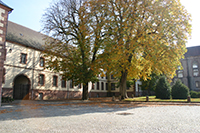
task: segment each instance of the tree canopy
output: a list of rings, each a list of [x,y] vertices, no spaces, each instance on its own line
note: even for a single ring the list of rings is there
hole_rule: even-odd
[[[169,77],[173,77],[178,66],[181,65],[179,60],[184,57],[186,50],[185,43],[190,35],[191,29],[190,21],[191,17],[180,3],[180,0],[60,0],[49,7],[43,17],[44,30],[54,38],[59,40],[60,42],[47,43],[46,48],[46,54],[49,59],[47,63],[51,69],[52,68],[58,71],[62,71],[64,76],[69,79],[73,79],[77,83],[82,83],[86,86],[89,81],[96,82],[96,76],[102,68],[107,72],[114,73],[116,77],[120,77],[120,91],[122,98],[126,98],[126,83],[127,79],[138,79],[142,78],[145,80],[149,78],[153,71],[157,75],[164,74]],[[83,89],[83,99],[85,99],[87,90]]]
[[[109,69],[115,72],[116,76],[120,77],[121,84],[120,88],[122,97],[126,97],[126,79],[139,79],[143,78],[145,80],[149,78],[152,72],[155,72],[156,75],[164,74],[169,77],[173,77],[178,65],[180,65],[180,59],[183,58],[186,51],[185,45],[187,40],[190,35],[191,29],[190,21],[191,17],[184,8],[181,4],[179,0],[111,0],[107,0],[108,16],[109,20],[108,29],[108,35],[110,35],[110,41],[105,52],[105,56],[109,54],[110,56],[108,62],[112,62],[111,65],[105,67],[104,70]]]
[[[60,0],[54,3],[48,8],[43,16],[44,31],[53,38],[46,41],[45,49],[44,53],[46,57],[46,61],[47,67],[54,71],[61,72],[63,76],[68,79],[72,79],[75,84],[83,83],[83,94],[82,99],[88,99],[88,82],[92,81],[93,82],[97,81],[96,75],[101,71],[99,63],[100,62],[99,55],[101,56],[104,45],[105,38],[104,36],[105,14],[104,10],[101,11],[100,9],[104,3],[99,0],[93,1],[89,1],[85,2],[82,0]]]

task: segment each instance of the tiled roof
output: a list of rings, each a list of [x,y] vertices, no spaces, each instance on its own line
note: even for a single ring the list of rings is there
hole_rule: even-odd
[[[45,35],[39,32],[37,32],[26,27],[20,25],[13,22],[8,21],[7,33],[6,38],[7,41],[15,42],[23,45],[29,47],[41,50],[43,50],[42,45],[46,44],[44,39]]]
[[[0,4],[11,9],[12,11],[12,8],[8,6],[0,0]]]
[[[185,57],[198,56],[200,56],[200,46],[197,46],[193,47],[187,47],[187,53],[185,53]]]
[[[26,46],[41,50],[43,50],[43,45],[45,44],[45,40],[44,39],[45,35],[39,32],[37,32],[28,28],[12,22],[10,21],[8,21],[7,35],[6,38],[7,41],[15,42],[23,45]],[[185,53],[185,57],[198,56],[200,56],[200,46],[196,46],[194,47],[188,47],[187,49],[187,53]]]

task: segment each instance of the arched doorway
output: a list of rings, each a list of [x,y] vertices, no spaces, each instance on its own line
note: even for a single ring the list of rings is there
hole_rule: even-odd
[[[16,100],[23,100],[21,99],[26,100],[24,99],[28,100],[29,98],[29,96],[30,82],[29,78],[26,77],[28,76],[23,75],[19,75],[15,77],[14,81],[14,85],[13,98]]]

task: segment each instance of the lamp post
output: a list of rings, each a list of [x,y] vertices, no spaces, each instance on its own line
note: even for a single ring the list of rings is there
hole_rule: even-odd
[[[0,0],[0,105],[1,107],[2,91],[2,83],[4,74],[3,73],[4,66],[4,62],[6,58],[6,50],[5,46],[6,38],[7,26],[8,18],[8,14],[12,12],[13,9],[8,6]]]

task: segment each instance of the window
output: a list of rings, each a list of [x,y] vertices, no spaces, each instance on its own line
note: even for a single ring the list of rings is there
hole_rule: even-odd
[[[44,76],[45,75],[41,74],[39,76],[39,85],[44,86]]]
[[[40,57],[40,67],[44,67],[45,63],[45,61],[43,57]]]
[[[2,79],[2,83],[5,83],[5,68],[3,68],[3,72]]]
[[[111,90],[115,90],[115,83],[111,83]]]
[[[104,90],[104,84],[105,83],[101,82],[101,90]]]
[[[70,80],[70,88],[74,88],[73,80]]]
[[[193,76],[198,76],[199,74],[198,68],[198,64],[195,60],[195,62],[193,62],[193,67],[192,65],[193,69]]]
[[[20,63],[25,64],[27,63],[27,54],[21,53],[21,59]]]
[[[183,76],[183,71],[182,70],[178,70],[177,72],[178,76],[178,78],[182,78]]]
[[[200,88],[200,82],[198,81],[196,81],[195,84],[196,88]]]
[[[178,66],[177,75],[178,78],[182,78],[183,76],[183,69],[182,71],[180,66]]]
[[[108,90],[108,83],[106,83],[106,90]]]
[[[114,77],[115,76],[111,75],[111,79],[114,79]]]
[[[100,87],[98,86],[100,85],[98,81],[97,84],[97,89],[98,91]]]
[[[81,84],[78,84],[78,89],[81,89]]]
[[[64,88],[66,88],[66,80],[62,79],[61,83],[61,87]]]
[[[95,86],[94,82],[93,84],[92,82],[92,90],[94,90]]]
[[[53,86],[57,87],[57,81],[58,77],[57,76],[53,76]]]

